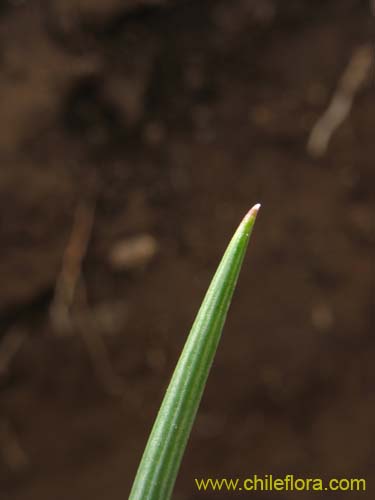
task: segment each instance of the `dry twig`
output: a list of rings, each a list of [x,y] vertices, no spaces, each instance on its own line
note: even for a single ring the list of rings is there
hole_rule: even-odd
[[[76,290],[78,284],[81,278],[82,263],[87,252],[88,245],[90,238],[94,221],[95,210],[94,206],[83,202],[78,205],[75,215],[72,230],[63,258],[62,268],[56,283],[54,297],[50,309],[51,320],[57,331],[61,333],[71,329],[71,309],[74,302]]]
[[[96,326],[88,301],[86,288],[82,274],[82,264],[87,252],[89,242],[93,227],[95,211],[94,206],[83,202],[77,207],[71,234],[64,254],[62,268],[56,284],[54,297],[50,310],[50,316],[56,331],[63,333],[76,331],[82,338],[90,358],[97,377],[101,384],[109,394],[116,396],[122,394],[122,380],[114,373],[107,349],[100,332]],[[72,306],[76,306],[74,312]]]
[[[328,107],[321,117],[320,117],[310,133],[307,146],[308,151],[312,156],[319,157],[323,156],[327,149],[330,140],[333,134],[348,116],[351,110],[354,98],[368,77],[372,63],[373,55],[373,49],[369,44],[365,44],[356,49],[338,84],[337,88]]]

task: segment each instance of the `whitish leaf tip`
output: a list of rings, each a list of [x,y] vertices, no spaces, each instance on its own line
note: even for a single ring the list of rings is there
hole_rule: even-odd
[[[249,221],[249,219],[253,218],[255,219],[259,210],[262,204],[258,203],[251,208],[245,216],[244,219],[245,222]]]

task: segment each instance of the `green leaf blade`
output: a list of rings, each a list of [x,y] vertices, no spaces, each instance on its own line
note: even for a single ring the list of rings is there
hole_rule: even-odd
[[[255,205],[244,218],[231,240],[215,274],[200,308],[175,369],[160,408],[143,455],[130,495],[129,500],[168,500],[171,495],[181,461],[199,405],[216,351],[251,234],[259,207]]]

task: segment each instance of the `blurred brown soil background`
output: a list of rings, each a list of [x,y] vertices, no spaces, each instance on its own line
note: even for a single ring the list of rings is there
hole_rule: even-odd
[[[230,1],[95,0],[3,1],[0,6],[0,253],[0,500],[118,500],[126,498],[159,402],[209,280],[235,227],[251,204],[262,202],[262,208],[210,379],[175,489],[175,500],[229,498],[235,494],[197,493],[194,477],[243,477],[263,473],[368,478],[368,491],[352,497],[372,498],[375,462],[374,323],[374,263],[375,100],[370,74],[356,90],[349,115],[331,136],[327,150],[318,156],[306,150],[311,131],[327,108],[354,53],[372,40],[373,19],[369,2],[357,0],[240,0]],[[263,493],[258,498],[294,499],[295,493]],[[298,493],[301,500],[312,494]]]

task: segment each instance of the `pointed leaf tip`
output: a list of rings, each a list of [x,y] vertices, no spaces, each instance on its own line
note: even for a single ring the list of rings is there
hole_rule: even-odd
[[[250,221],[248,220],[252,218],[255,219],[259,210],[262,204],[258,203],[251,208],[245,216],[244,219],[245,222]]]

